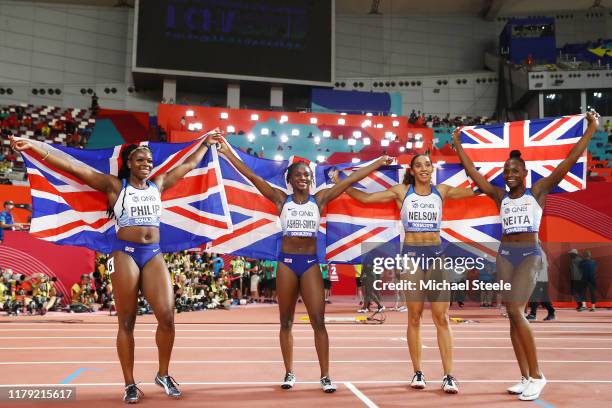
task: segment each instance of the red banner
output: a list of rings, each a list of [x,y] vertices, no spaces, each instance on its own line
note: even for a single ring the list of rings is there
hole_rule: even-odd
[[[65,299],[70,299],[70,288],[74,283],[79,281],[81,275],[93,272],[95,268],[95,252],[86,248],[79,247],[58,245],[35,238],[26,232],[5,231],[5,241],[0,246],[0,267],[11,269],[13,273],[23,274],[27,276],[42,273],[50,277],[57,277],[56,290],[64,294]]]

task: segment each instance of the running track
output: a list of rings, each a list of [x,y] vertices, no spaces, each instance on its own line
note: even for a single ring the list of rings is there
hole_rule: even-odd
[[[332,379],[337,383],[338,392],[327,396],[318,386],[319,371],[310,326],[299,319],[306,314],[303,305],[298,305],[294,330],[296,387],[289,391],[280,390],[279,384],[284,374],[277,336],[277,307],[259,305],[223,310],[177,314],[176,340],[170,372],[181,385],[185,397],[174,406],[183,408],[192,407],[247,406],[252,408],[290,405],[295,408],[323,405],[327,407],[464,407],[468,406],[505,407],[527,406],[551,408],[584,406],[593,407],[609,407],[612,393],[612,311],[600,310],[594,313],[560,309],[557,322],[536,322],[532,326],[536,334],[541,366],[549,382],[540,400],[530,403],[518,401],[516,397],[505,393],[505,388],[516,381],[519,376],[508,336],[508,322],[494,310],[472,309],[451,311],[451,316],[469,319],[472,323],[453,323],[455,342],[455,375],[459,381],[460,395],[444,395],[439,388],[442,372],[435,334],[430,315],[426,312],[422,329],[424,370],[429,387],[422,391],[411,390],[408,385],[412,371],[405,340],[406,313],[388,312],[386,323],[380,326],[342,323],[329,324]],[[52,314],[45,316],[0,317],[0,382],[1,386],[66,384],[77,386],[77,402],[51,405],[75,407],[121,406],[123,383],[115,349],[116,318],[107,315]],[[172,403],[153,382],[157,366],[153,316],[138,317],[136,328],[136,354],[135,375],[146,395],[140,403],[147,407],[168,406]],[[356,316],[353,306],[345,303],[328,305],[328,317]],[[16,403],[11,405],[22,408],[28,404]],[[12,406],[2,401],[2,406]]]

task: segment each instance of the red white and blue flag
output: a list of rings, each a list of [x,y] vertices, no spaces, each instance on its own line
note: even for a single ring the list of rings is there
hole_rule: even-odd
[[[171,189],[163,193],[164,208],[160,233],[162,251],[171,252],[205,245],[213,252],[263,259],[276,259],[281,235],[277,207],[267,199],[223,157],[212,147],[199,166]],[[72,177],[53,168],[34,155],[24,151],[32,190],[33,212],[31,231],[37,237],[63,244],[84,246],[105,253],[112,251],[115,236],[115,222],[105,215],[108,206],[105,194],[95,191]],[[511,149],[520,149],[529,171],[528,186],[545,177],[564,159],[585,130],[584,115],[550,119],[516,122],[487,126],[462,128],[462,145],[477,167],[494,185],[503,186],[502,170]],[[343,195],[327,205],[322,216],[319,232],[319,259],[329,262],[361,263],[362,245],[377,243],[399,243],[403,234],[396,203],[363,205],[347,196]],[[445,241],[475,244],[499,241],[501,230],[499,226],[499,212],[491,200],[484,196],[445,204],[441,235]],[[54,153],[103,173],[118,174],[121,146],[100,150],[82,150],[52,145],[45,145]],[[281,161],[261,159],[233,149],[237,156],[275,188],[291,193],[285,180],[287,166],[300,158]],[[169,144],[151,143],[154,163],[161,163],[153,169],[153,175],[170,170],[197,148],[199,141],[185,144]],[[354,186],[368,192],[382,191],[401,181],[404,170],[397,166],[389,166],[376,171]],[[460,165],[445,164],[436,169],[434,182],[464,187],[473,186]],[[330,166],[309,164],[316,175],[312,193],[330,187],[329,172],[332,168],[340,169],[340,177],[344,177],[356,168],[370,164],[365,163]],[[585,188],[586,166],[586,152],[555,191],[573,191]],[[477,248],[493,255],[494,248]]]
[[[549,176],[552,172],[568,155],[573,146],[583,135],[587,126],[585,115],[573,115],[555,118],[551,118],[511,122],[500,124],[481,126],[466,126],[461,129],[461,143],[466,153],[472,160],[477,168],[492,184],[505,188],[505,184],[503,180],[503,166],[511,150],[520,150],[529,173],[526,182],[528,188],[540,179]],[[572,168],[553,192],[569,192],[581,190],[586,188],[586,161],[587,155],[586,151]],[[437,183],[444,183],[445,179],[438,178]],[[468,186],[466,181],[462,186]]]
[[[37,155],[29,151],[23,151],[23,155],[27,168],[32,197],[33,210],[30,233],[39,238],[60,244],[82,246],[104,253],[111,253],[116,239],[115,221],[107,217],[108,204],[106,195],[93,189],[71,175],[51,166]],[[172,252],[197,247],[231,231],[232,227],[218,164],[217,151],[210,149],[198,167],[181,179],[176,185],[162,193],[163,208],[160,229],[161,240],[160,245],[163,252]],[[54,154],[81,166],[87,167],[97,172],[116,175],[121,165],[121,149],[125,146],[96,150],[82,150],[30,140],[33,144],[39,144]],[[155,165],[150,177],[168,171],[180,164],[199,146],[201,138],[193,142],[180,144],[150,143]]]

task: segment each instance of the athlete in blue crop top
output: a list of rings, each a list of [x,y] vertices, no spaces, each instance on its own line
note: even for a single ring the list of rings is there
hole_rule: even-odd
[[[430,158],[425,155],[416,155],[411,159],[410,168],[406,173],[403,182],[380,192],[368,193],[352,188],[347,189],[347,194],[363,203],[395,203],[400,210],[401,221],[405,231],[403,252],[416,260],[433,260],[431,269],[419,268],[411,273],[401,274],[402,279],[413,281],[418,286],[420,281],[431,279],[441,281],[444,277],[445,271],[435,264],[435,258],[442,257],[440,230],[443,203],[445,199],[463,198],[474,195],[473,190],[466,188],[456,188],[443,184],[435,186],[431,184],[433,168]],[[449,326],[448,311],[450,304],[448,292],[425,292],[418,290],[405,291],[408,316],[407,340],[413,367],[415,372],[411,384],[414,389],[423,389],[426,385],[425,378],[421,370],[421,351],[422,347],[420,330],[425,298],[429,298],[431,305],[433,322],[436,326],[438,339],[444,372],[442,387],[446,393],[454,394],[458,392],[457,382],[452,374],[453,364],[452,332]]]
[[[588,126],[585,133],[573,147],[567,157],[554,169],[550,175],[539,180],[530,188],[526,188],[525,181],[528,174],[525,163],[519,151],[513,150],[504,165],[503,176],[508,189],[503,189],[492,185],[477,170],[460,143],[460,128],[454,132],[453,138],[457,153],[467,173],[484,193],[493,199],[500,210],[503,232],[497,260],[497,277],[512,284],[512,291],[503,294],[510,321],[510,333],[515,354],[522,376],[521,382],[509,388],[508,392],[519,395],[519,400],[537,400],[547,381],[539,368],[535,341],[528,322],[524,315],[525,307],[534,288],[537,274],[545,264],[538,238],[538,233],[546,195],[563,180],[567,173],[583,153],[597,128],[599,115],[593,111],[586,115]]]
[[[315,345],[320,364],[321,386],[324,391],[329,393],[337,390],[329,377],[329,345],[327,332],[325,326],[325,305],[323,281],[316,253],[317,245],[317,235],[321,210],[330,201],[338,196],[353,183],[358,181],[377,168],[391,161],[385,156],[366,167],[355,172],[349,177],[330,188],[320,190],[313,196],[309,192],[313,179],[312,169],[304,162],[293,163],[287,170],[287,183],[293,188],[293,194],[289,195],[267,183],[262,177],[256,174],[226,145],[222,143],[218,149],[234,166],[242,174],[258,189],[260,193],[274,204],[278,213],[283,234],[278,262],[278,268],[276,284],[280,316],[280,342],[286,373],[281,388],[291,389],[295,383],[295,375],[293,369],[293,348],[292,325],[297,298],[300,293],[307,310],[315,337]]]
[[[27,140],[12,140],[12,148],[18,151],[31,150],[44,162],[77,178],[95,190],[105,193],[110,204],[109,213],[117,219],[117,237],[120,241],[112,254],[111,278],[119,323],[117,339],[117,349],[126,385],[124,399],[128,404],[137,402],[142,394],[135,384],[133,373],[134,357],[134,326],[137,314],[137,297],[140,289],[153,308],[158,324],[156,335],[159,355],[159,369],[154,381],[164,389],[168,396],[176,398],[181,395],[176,382],[167,374],[174,340],[174,300],[170,276],[159,247],[159,227],[162,208],[161,192],[171,187],[181,178],[198,165],[208,148],[209,139],[217,143],[219,131],[213,131],[203,140],[198,148],[182,163],[166,173],[156,175],[149,180],[153,166],[151,150],[146,146],[129,145],[121,151],[121,165],[118,176],[98,173],[85,166],[81,166],[33,145]]]

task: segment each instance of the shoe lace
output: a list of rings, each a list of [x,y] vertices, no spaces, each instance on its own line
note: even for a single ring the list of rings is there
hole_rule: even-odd
[[[160,379],[169,387],[177,388],[179,384],[172,376],[168,375],[164,376],[160,376]]]
[[[417,381],[424,381],[424,374],[420,371],[418,371],[416,372],[414,377],[415,377]]]
[[[331,385],[331,381],[329,377],[325,376],[327,377],[322,377],[321,379],[321,383],[324,385]]]
[[[132,393],[136,393],[136,395],[140,398],[144,397],[144,392],[136,385],[138,384],[130,384],[126,386],[125,387],[125,392],[126,396]]]
[[[447,375],[444,379],[443,384],[446,385],[452,386],[456,384],[457,382],[455,378],[451,375]]]
[[[292,381],[295,377],[295,375],[291,372],[290,372],[286,374],[285,377],[284,381],[287,382]]]

